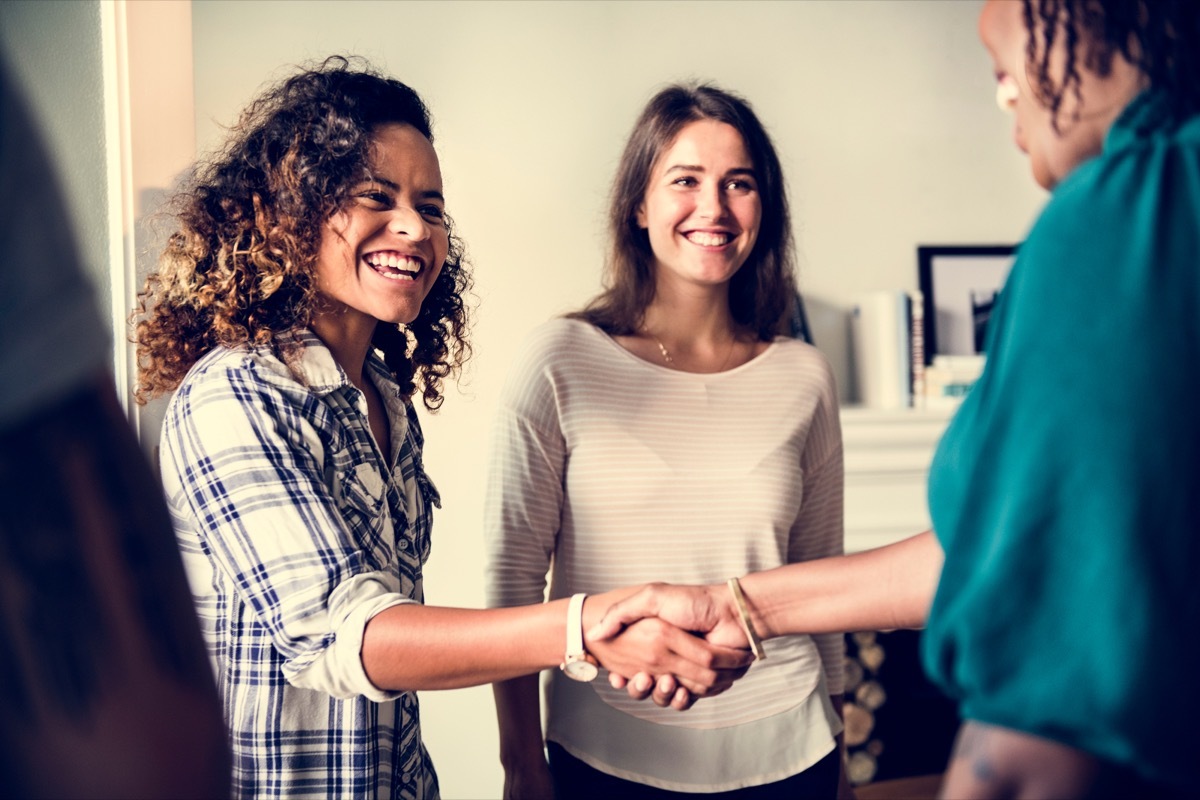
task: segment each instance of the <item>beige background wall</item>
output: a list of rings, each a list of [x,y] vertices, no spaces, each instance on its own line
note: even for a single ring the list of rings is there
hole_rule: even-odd
[[[481,606],[483,452],[495,396],[522,337],[537,323],[581,304],[599,288],[605,193],[625,136],[642,105],[663,83],[688,78],[710,79],[749,98],[777,142],[791,190],[801,279],[818,345],[835,365],[845,399],[853,400],[846,314],[857,295],[878,288],[916,288],[916,245],[1018,241],[1043,199],[1012,146],[1010,125],[995,108],[990,64],[975,35],[979,0],[629,1],[619,0],[380,2],[176,1],[156,12],[152,0],[8,0],[0,5],[0,36],[46,118],[74,199],[77,221],[99,281],[114,275],[112,174],[99,166],[117,144],[106,139],[104,73],[112,48],[129,66],[123,120],[132,146],[123,165],[137,216],[146,210],[194,142],[203,151],[217,145],[223,129],[263,82],[286,74],[288,65],[336,52],[362,54],[420,91],[433,109],[449,204],[477,269],[476,357],[460,391],[452,390],[441,413],[426,417],[427,465],[444,498],[426,583],[430,603]],[[501,781],[490,689],[423,694],[425,732],[448,800],[499,797]],[[127,15],[129,42],[104,44],[101,21],[110,12]],[[143,434],[152,446],[157,422],[151,417]]]

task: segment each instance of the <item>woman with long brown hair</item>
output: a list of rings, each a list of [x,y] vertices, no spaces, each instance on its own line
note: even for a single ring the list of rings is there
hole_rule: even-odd
[[[782,169],[771,140],[748,102],[712,85],[673,85],[654,95],[635,124],[615,177],[609,217],[611,249],[605,291],[583,310],[536,330],[510,375],[497,420],[485,527],[490,540],[489,604],[508,606],[537,601],[552,568],[551,598],[599,593],[633,581],[715,579],[842,552],[842,452],[836,393],[829,365],[814,346],[785,335],[794,290],[791,231]],[[548,796],[552,783],[558,797],[788,796],[833,797],[839,785],[843,644],[840,636],[801,636],[775,641],[738,685],[684,714],[631,699],[601,679],[588,685],[554,673],[547,689],[546,763],[535,678],[519,678],[496,686],[507,797]],[[659,704],[680,703],[669,676],[664,676]]]

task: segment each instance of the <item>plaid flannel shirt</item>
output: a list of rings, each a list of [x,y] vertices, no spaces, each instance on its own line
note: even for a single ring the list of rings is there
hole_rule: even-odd
[[[163,429],[161,457],[164,487],[221,694],[234,757],[233,791],[236,797],[425,798],[438,796],[437,776],[421,740],[416,694],[379,691],[366,677],[359,654],[364,626],[375,613],[396,604],[422,601],[422,566],[430,551],[431,507],[440,501],[421,464],[422,435],[416,415],[376,353],[369,355],[366,371],[383,396],[391,428],[391,462],[387,464],[368,427],[365,399],[315,335],[301,332],[302,354],[295,373],[266,348],[216,348],[194,365],[170,403]]]

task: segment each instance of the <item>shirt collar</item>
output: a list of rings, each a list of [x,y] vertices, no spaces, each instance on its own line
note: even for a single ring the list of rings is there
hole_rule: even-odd
[[[300,356],[296,366],[310,390],[319,395],[324,395],[352,385],[342,367],[337,363],[329,349],[317,335],[308,329],[301,329],[289,334],[281,334],[280,338],[290,338],[301,347]],[[399,388],[390,370],[378,352],[373,347],[368,353],[365,369],[376,377],[376,384],[381,390],[388,389],[383,394],[399,397]]]
[[[1173,127],[1173,115],[1168,94],[1162,89],[1149,88],[1143,91],[1129,103],[1112,124],[1105,140],[1104,152],[1108,153],[1128,146],[1159,131],[1167,130]]]
[[[296,370],[300,373],[308,387],[317,394],[326,394],[349,384],[348,376],[337,363],[328,347],[311,331],[306,328],[282,335],[278,338],[287,339],[301,347],[299,358],[295,365]]]

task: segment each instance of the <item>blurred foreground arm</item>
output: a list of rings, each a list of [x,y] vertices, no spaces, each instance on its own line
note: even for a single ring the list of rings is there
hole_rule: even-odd
[[[959,732],[940,793],[942,798],[981,798],[1042,797],[1065,798],[1095,796],[1122,796],[1113,784],[1105,788],[1101,782],[1104,768],[1101,762],[1086,752],[1046,739],[1009,729],[966,720]]]
[[[229,795],[230,767],[219,703],[161,492],[125,419],[108,375],[102,375],[0,432],[0,689],[0,781],[14,796],[219,797]]]

